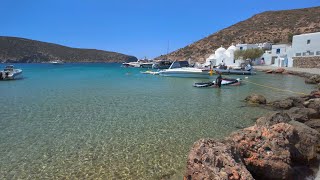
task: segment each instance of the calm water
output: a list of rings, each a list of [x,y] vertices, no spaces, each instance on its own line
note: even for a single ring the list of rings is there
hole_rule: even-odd
[[[290,93],[285,93],[247,83],[238,87],[224,87],[220,89],[208,88],[200,89],[192,87],[193,82],[207,81],[203,79],[175,78],[141,74],[139,69],[121,68],[119,64],[70,64],[60,65],[38,64],[17,64],[16,66],[24,69],[24,79],[13,81],[0,81],[0,179],[52,179],[71,178],[132,179],[181,179],[186,163],[187,154],[194,142],[200,138],[220,138],[239,128],[252,125],[255,118],[265,113],[266,109],[244,107],[243,99],[251,93],[261,93],[269,100],[294,95]],[[258,74],[254,76],[250,76],[247,80],[283,89],[309,93],[313,87],[305,84],[302,78],[290,76]]]

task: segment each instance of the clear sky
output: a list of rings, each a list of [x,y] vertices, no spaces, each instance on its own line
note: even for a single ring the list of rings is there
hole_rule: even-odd
[[[0,0],[0,36],[11,36],[22,37],[74,47],[99,49],[113,51],[133,55],[139,58],[147,57],[152,58],[166,53],[169,43],[169,51],[173,51],[205,37],[219,30],[227,27],[261,12],[272,10],[278,10],[320,6],[320,0],[223,0],[219,1],[209,0]]]

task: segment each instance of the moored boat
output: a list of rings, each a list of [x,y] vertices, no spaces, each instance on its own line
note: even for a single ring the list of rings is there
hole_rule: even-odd
[[[61,60],[53,60],[48,62],[51,64],[60,65],[60,64],[64,64],[65,63]]]
[[[239,77],[238,79],[223,78],[221,84],[222,85],[227,85],[236,86],[241,84]],[[215,81],[211,82],[204,82],[196,83],[192,86],[197,87],[216,87],[217,85]]]
[[[3,71],[0,71],[0,80],[11,80],[18,79],[22,77],[22,70],[20,69],[15,69],[13,65],[9,65],[5,67]]]
[[[170,69],[167,69],[159,71],[159,75],[164,76],[182,77],[201,78],[209,78],[210,74],[210,70],[208,69],[203,69],[191,67],[188,67],[189,65],[187,61],[176,61],[174,62],[173,62],[169,68]]]

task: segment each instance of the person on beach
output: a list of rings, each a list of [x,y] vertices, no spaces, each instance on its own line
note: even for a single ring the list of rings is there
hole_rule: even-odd
[[[221,72],[218,72],[218,77],[216,79],[216,85],[219,87],[217,88],[221,88],[222,79]]]

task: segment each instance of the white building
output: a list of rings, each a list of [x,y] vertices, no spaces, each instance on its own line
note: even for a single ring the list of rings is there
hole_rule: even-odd
[[[254,49],[259,48],[259,44],[237,44],[236,46],[237,50],[241,50]]]
[[[233,45],[232,45],[227,49],[223,48],[222,46],[216,50],[214,54],[212,54],[206,59],[206,63],[204,64],[208,65],[212,64],[213,66],[217,66],[223,64],[224,64],[227,66],[240,66],[240,65],[242,61],[240,60],[235,60],[234,55],[234,53],[237,49],[237,47]]]
[[[320,32],[316,32],[318,33],[312,33],[297,35],[293,36],[292,45],[292,57],[314,56],[320,56]]]
[[[270,65],[278,67],[292,67],[292,63],[288,61],[290,60],[292,50],[291,45],[287,44],[279,44],[275,45],[272,45],[272,47],[270,51],[266,51],[263,55],[262,57],[264,60],[265,65]]]

